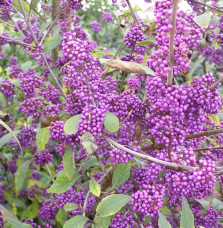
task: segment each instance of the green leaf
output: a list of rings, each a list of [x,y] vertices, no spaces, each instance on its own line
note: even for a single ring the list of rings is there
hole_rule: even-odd
[[[119,129],[119,121],[118,117],[114,114],[109,112],[106,112],[105,117],[104,125],[105,127],[108,131],[113,133],[118,131]]]
[[[205,210],[207,210],[209,208],[210,202],[206,200],[202,199],[195,199],[196,201],[200,203]]]
[[[54,35],[51,40],[44,45],[44,52],[48,52],[52,50],[58,46],[61,42],[61,41],[60,37],[59,39],[57,33],[55,37]]]
[[[211,20],[211,16],[210,12],[205,12],[205,13],[195,17],[193,19],[197,25],[201,27],[202,28],[208,28],[209,25]]]
[[[139,42],[140,47],[141,46],[154,45],[154,42],[149,40],[147,40]]]
[[[89,219],[87,217],[79,215],[78,215],[74,217],[73,217],[65,223],[63,228],[83,228],[85,224],[86,224]]]
[[[69,181],[65,174],[64,175],[64,171],[60,171],[58,174],[57,178],[56,179],[52,185],[47,191],[49,193],[57,193],[57,194],[66,192],[70,187],[74,185],[75,182],[79,179],[80,175],[78,173],[74,173],[73,177],[71,182],[69,182]]]
[[[84,173],[91,167],[95,165],[98,165],[98,162],[96,157],[94,156],[92,156],[89,161],[88,161],[84,164],[83,173]]]
[[[3,215],[4,213],[4,217],[12,218],[13,219],[17,219],[16,216],[15,216],[10,212],[2,205],[0,203],[0,210]]]
[[[9,133],[5,135],[0,138],[0,148],[1,148],[10,141],[13,137],[14,136],[10,133]],[[12,133],[14,133],[14,135],[16,135],[21,131],[18,130],[16,130]]]
[[[98,197],[99,197],[101,193],[101,189],[99,184],[95,181],[93,177],[91,177],[91,182],[90,180],[89,188],[93,195],[97,196]]]
[[[213,114],[209,116],[209,118],[214,124],[215,122],[217,127],[220,126],[220,120],[218,116],[219,115]]]
[[[21,11],[21,8],[18,0],[14,0],[12,5],[18,10]],[[24,10],[28,13],[30,8],[29,6],[25,1],[21,0]]]
[[[124,164],[118,164],[118,165],[115,170],[113,174],[112,181],[112,188],[115,189],[118,187],[119,187],[129,178],[130,174],[131,162],[127,163],[129,164],[122,163]]]
[[[45,127],[47,128],[39,128],[37,132],[36,139],[36,143],[38,147],[41,151],[45,150],[45,147],[48,142],[50,138],[50,132],[49,127]]]
[[[171,226],[169,222],[167,220],[162,214],[163,213],[157,212],[159,213],[159,217],[158,222],[159,228],[171,228]]]
[[[101,59],[97,59],[99,60],[101,64],[103,64],[109,61],[109,59],[103,58],[99,58]]]
[[[155,72],[146,66],[141,64],[135,64],[147,73],[145,74],[149,74],[153,76],[156,76]]]
[[[71,135],[77,132],[78,130],[77,125],[78,127],[78,123],[81,117],[80,113],[79,115],[76,115],[69,118],[65,123],[64,127],[64,131],[67,135]]]
[[[98,146],[95,144],[91,142],[82,142],[82,144],[86,150],[88,154],[92,154],[97,148],[98,150]]]
[[[66,213],[65,212],[61,207],[57,213],[56,218],[56,220],[63,226],[65,223],[66,217]]]
[[[72,211],[78,208],[78,205],[73,203],[67,203],[64,205],[64,209],[66,212],[71,211]]]
[[[212,138],[206,137],[206,141],[207,140],[213,144],[214,146],[218,147],[219,146]]]
[[[1,125],[7,129],[11,135],[12,135],[19,145],[22,153],[23,153],[23,151],[21,145],[16,136],[10,127],[0,119],[0,125]]]
[[[32,219],[36,218],[37,214],[38,216],[39,205],[36,199],[34,197],[32,204],[27,207],[27,209],[30,213],[31,211],[31,217],[28,218]]]
[[[111,220],[111,217],[102,217],[96,216],[94,219],[95,224],[95,228],[108,228],[110,224]]]
[[[30,61],[29,61],[25,62],[25,63],[21,65],[21,67],[23,71],[23,72],[27,72],[31,67],[32,66],[32,62]]]
[[[194,216],[185,197],[183,195],[182,200],[183,205],[182,207],[182,211],[180,223],[180,227],[183,228],[193,228],[195,227],[194,222]]]
[[[31,164],[32,160],[33,159],[29,160],[28,160],[21,164],[18,168],[15,175],[15,182],[16,194],[17,196],[23,186],[25,178],[25,176],[30,164]]]
[[[12,218],[3,216],[4,221],[8,222],[12,227],[13,228],[31,228],[33,227],[29,224],[24,224],[17,220]]]
[[[21,80],[19,79],[15,79],[11,81],[12,84],[17,87],[20,87],[20,84]]]
[[[0,93],[0,104],[4,109],[6,105],[6,99],[3,93],[1,91]]]
[[[98,205],[96,211],[101,217],[105,217],[116,214],[117,212],[131,200],[131,196],[120,194],[114,194],[109,196],[108,196],[103,199],[102,200]]]
[[[219,210],[223,209],[223,202],[215,198],[214,198],[212,202],[212,207],[217,210]]]
[[[75,169],[74,156],[72,147],[68,147],[68,148],[65,153],[63,157],[63,164],[64,172],[69,181],[71,181],[75,171]]]
[[[95,143],[94,137],[92,136],[90,132],[86,132],[85,134],[80,137],[81,143],[85,149],[86,149],[88,154],[92,154],[97,148],[98,150],[98,146]]]

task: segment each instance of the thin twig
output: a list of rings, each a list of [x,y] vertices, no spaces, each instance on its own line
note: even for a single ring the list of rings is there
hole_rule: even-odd
[[[196,138],[207,136],[207,137],[209,136],[218,134],[223,133],[223,128],[218,128],[220,129],[208,130],[210,131],[201,132],[185,136],[185,140],[187,141],[191,139]],[[164,144],[159,144],[153,143],[153,144],[143,147],[142,150],[143,151],[153,150],[164,147],[166,145]]]
[[[132,14],[134,20],[137,24],[141,24],[140,23],[133,9],[129,0],[126,0],[127,3]]]
[[[24,46],[28,46],[33,48],[37,48],[35,46],[28,44],[16,39],[13,39],[13,38],[2,35],[0,35],[0,37],[8,40],[8,41],[20,44]]]
[[[223,13],[223,10],[222,10],[217,7],[208,5],[201,2],[199,2],[195,0],[190,0],[190,2],[193,2],[201,5],[215,10]]]
[[[135,156],[138,156],[145,159],[146,160],[151,161],[149,162],[154,162],[159,164],[164,165],[168,168],[173,168],[177,170],[188,170],[195,169],[196,167],[180,165],[175,163],[168,162],[166,161],[160,160],[149,155],[147,155],[139,153],[127,148],[120,144],[110,139],[107,139],[108,142],[117,148],[118,148],[125,151],[126,152],[131,154]]]
[[[167,86],[171,86],[173,82],[173,77],[174,59],[174,39],[176,27],[177,9],[178,4],[178,0],[172,0],[172,6],[173,4],[172,11],[172,18],[171,16],[172,29],[170,33],[171,37],[169,43],[169,58],[168,63],[169,61],[170,72],[168,73],[167,82]]]
[[[219,147],[214,147],[200,148],[194,149],[194,151],[198,151],[209,150],[219,149],[223,149],[223,146]]]
[[[60,15],[58,15],[54,21],[53,21],[44,35],[41,40],[39,44],[42,45],[43,42],[45,38],[48,34],[55,23],[57,19],[58,19]]]
[[[14,25],[17,29],[22,35],[24,38],[26,37],[22,30],[20,29],[12,18],[11,14],[10,16],[10,20],[11,19]]]
[[[214,90],[218,85],[219,83],[223,82],[223,77],[221,78],[214,83],[209,87],[210,90]]]
[[[52,71],[43,53],[41,53],[41,56],[44,62],[44,64],[52,77],[61,93],[64,98],[66,98],[66,95],[58,81],[56,77]],[[32,36],[32,37],[37,45],[39,45],[37,38],[34,33],[32,27],[30,23],[31,22],[27,20],[26,16],[21,0],[18,0],[23,14],[28,27],[30,32]]]
[[[91,194],[91,193],[89,190],[88,192],[85,199],[83,207],[83,216],[85,216],[86,212],[87,203],[89,198]],[[111,171],[112,167],[110,167],[103,176],[99,179],[98,183],[100,183],[107,175],[110,171]]]

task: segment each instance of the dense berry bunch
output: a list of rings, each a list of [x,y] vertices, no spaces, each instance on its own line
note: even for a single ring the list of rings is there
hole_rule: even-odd
[[[113,21],[113,16],[108,12],[104,12],[102,17],[104,21],[109,23],[109,22]]]
[[[92,21],[90,24],[90,25],[92,28],[92,29],[95,33],[99,33],[101,29],[101,24],[96,21]]]

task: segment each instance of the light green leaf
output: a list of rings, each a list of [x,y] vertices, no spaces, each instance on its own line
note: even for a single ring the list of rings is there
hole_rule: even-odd
[[[149,40],[147,40],[139,42],[140,47],[141,46],[154,45],[154,42]]]
[[[113,133],[118,131],[119,129],[119,121],[118,117],[114,114],[109,112],[106,112],[106,114],[104,124],[105,127],[108,131]]]
[[[29,160],[28,160],[21,164],[18,168],[15,175],[15,182],[16,194],[17,196],[23,186],[25,178],[25,176],[30,164],[31,164],[32,160],[33,159]]]
[[[202,28],[208,28],[209,25],[211,20],[211,16],[210,12],[205,12],[205,13],[195,17],[193,19],[197,25],[201,27]]]
[[[111,59],[101,58],[99,59],[97,60],[99,60],[101,64],[103,64],[109,61]]]
[[[65,174],[64,175],[64,171],[60,171],[58,174],[57,178],[56,179],[52,185],[47,191],[49,193],[57,193],[57,194],[66,192],[70,187],[74,185],[75,182],[79,179],[80,175],[78,173],[74,173],[73,177],[71,182],[69,182],[69,181]]]
[[[20,84],[21,80],[19,79],[15,79],[11,81],[12,84],[17,87],[20,87]]]
[[[108,228],[110,224],[111,220],[111,217],[102,217],[96,216],[94,219],[95,224],[95,228]]]
[[[205,210],[207,210],[209,208],[210,202],[206,200],[202,199],[195,199],[196,201],[200,203]]]
[[[88,154],[92,154],[97,148],[98,150],[98,146],[95,144],[91,142],[82,142],[82,144],[86,150]]]
[[[21,11],[21,8],[18,0],[14,0],[12,4],[17,10]],[[29,11],[30,6],[29,8],[29,6],[25,1],[21,0],[24,10],[28,13]]]
[[[207,140],[215,146],[218,147],[219,146],[212,138],[206,137]]]
[[[118,165],[115,170],[113,174],[112,181],[112,188],[115,189],[118,187],[119,187],[129,178],[130,174],[131,162],[127,163],[129,164],[122,163],[124,164],[118,164]]]
[[[72,147],[68,147],[68,148],[65,153],[63,159],[63,164],[64,172],[69,181],[71,181],[75,171],[75,169],[74,156]]]
[[[0,148],[1,148],[10,141],[13,137],[14,136],[10,133],[9,133],[5,135],[0,138]],[[21,131],[18,130],[16,130],[12,133],[14,133],[14,135],[16,135]]]
[[[41,151],[45,150],[45,147],[48,142],[50,138],[50,132],[49,127],[45,127],[47,128],[39,128],[37,132],[36,139],[36,143],[38,147]]]
[[[3,93],[1,91],[0,93],[0,104],[4,109],[6,105],[6,99]]]
[[[171,228],[171,226],[169,222],[167,220],[162,214],[162,213],[159,212],[159,217],[158,222],[159,228]]]
[[[97,148],[98,150],[98,146],[95,143],[94,137],[92,136],[90,132],[86,132],[85,134],[80,137],[81,143],[85,149],[86,149],[88,154],[92,154]]]
[[[77,132],[78,130],[77,125],[78,127],[78,123],[81,117],[80,113],[79,115],[76,115],[71,117],[67,120],[66,121],[64,127],[64,132],[69,135],[71,135]]]
[[[30,61],[29,61],[25,62],[25,63],[21,65],[21,67],[23,71],[23,72],[27,72],[31,67],[32,66],[32,62]]]
[[[135,64],[142,69],[144,71],[145,71],[146,74],[149,74],[153,76],[156,76],[155,72],[146,66],[141,64]]]
[[[9,223],[12,227],[13,228],[31,228],[33,227],[29,224],[24,224],[17,220],[12,218],[3,216],[3,220]]]
[[[66,217],[66,213],[65,212],[61,207],[57,213],[56,218],[56,220],[63,226],[65,223]]]
[[[71,211],[72,211],[78,208],[78,205],[73,203],[67,203],[64,205],[64,209],[66,212]]]
[[[194,222],[194,216],[185,197],[183,195],[182,200],[183,205],[182,207],[182,211],[180,223],[180,227],[183,228],[193,228],[195,227]]]
[[[79,215],[73,217],[64,224],[63,228],[83,228],[85,224],[86,224],[89,219],[87,217]]]
[[[96,157],[94,156],[92,156],[89,161],[88,161],[84,164],[83,173],[84,173],[91,167],[95,165],[98,165],[98,162]]]
[[[52,50],[58,46],[61,42],[61,40],[58,36],[58,35],[54,36],[53,36],[51,40],[44,45],[44,52],[48,52]]]
[[[10,127],[0,119],[0,125],[1,125],[7,129],[11,135],[12,135],[19,145],[22,153],[23,153],[23,151],[21,145],[16,136]]]
[[[223,209],[223,202],[215,198],[214,198],[212,202],[212,207],[217,210],[219,210]]]
[[[217,127],[220,126],[220,120],[218,116],[219,115],[213,114],[209,116],[209,118],[214,124],[215,122]]]
[[[98,205],[96,211],[101,217],[105,217],[116,214],[117,212],[131,200],[131,196],[120,194],[114,194],[109,196],[108,196],[103,199],[102,200]]]
[[[98,197],[99,197],[101,193],[101,189],[99,184],[95,181],[93,177],[91,177],[90,184],[89,183],[89,188],[93,195],[97,196]]]

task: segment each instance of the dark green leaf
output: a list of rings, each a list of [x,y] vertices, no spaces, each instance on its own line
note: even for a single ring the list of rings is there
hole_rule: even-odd
[[[25,176],[30,164],[31,164],[32,160],[28,160],[26,161],[19,166],[16,172],[15,177],[15,182],[16,194],[17,196],[19,192],[23,186],[25,178]]]
[[[130,174],[131,163],[129,162],[128,164],[122,163],[124,164],[118,164],[118,165],[115,170],[113,174],[112,181],[112,188],[114,189],[121,186],[125,181],[129,178]]]
[[[98,205],[96,211],[101,217],[105,217],[116,214],[117,212],[131,200],[131,196],[120,194],[114,194],[109,196],[108,196],[103,199],[102,200]]]
[[[113,133],[118,131],[119,129],[119,121],[118,117],[114,114],[113,113],[107,112],[105,118],[104,125],[105,127],[108,131]]]
[[[69,181],[64,173],[64,171],[60,171],[58,174],[57,178],[56,179],[52,185],[47,191],[49,193],[57,193],[57,194],[66,192],[70,187],[74,185],[75,182],[79,179],[80,175],[78,173],[74,173],[74,175],[71,182],[69,182]]]

